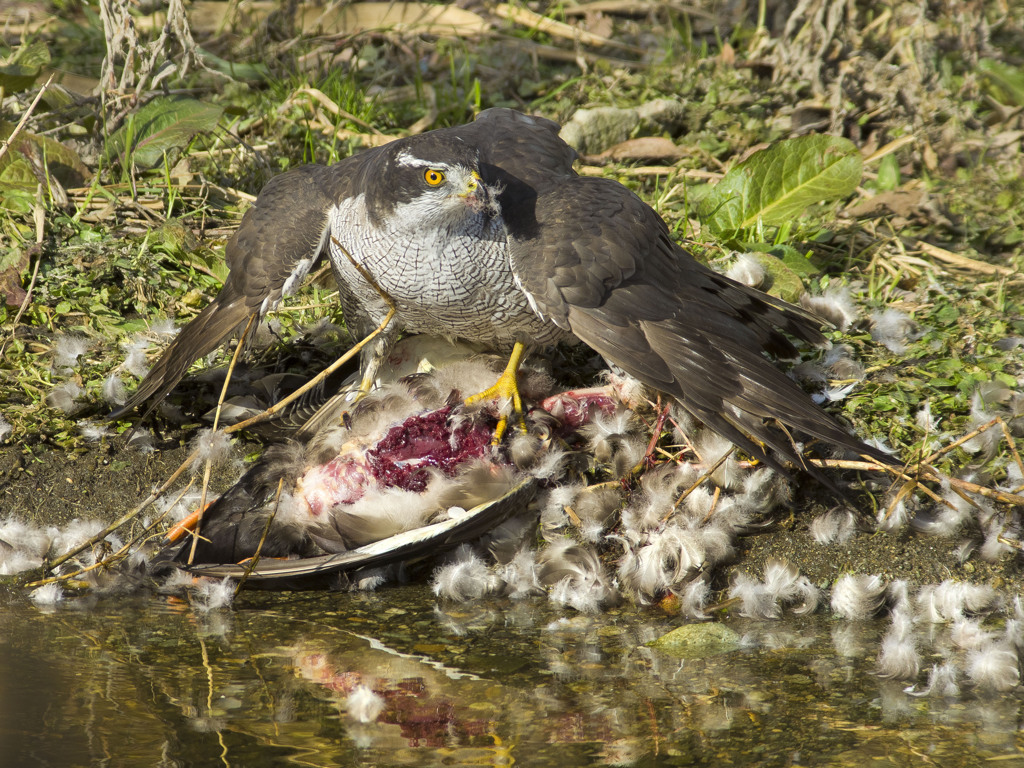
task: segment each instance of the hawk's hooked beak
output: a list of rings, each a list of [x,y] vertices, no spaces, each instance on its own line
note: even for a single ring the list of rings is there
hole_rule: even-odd
[[[477,194],[482,187],[482,181],[478,171],[472,171],[470,176],[466,181],[463,191],[457,193],[460,198],[467,199],[471,196]]]
[[[484,210],[490,207],[490,195],[488,189],[483,183],[480,174],[474,170],[466,181],[465,186],[463,191],[458,193],[458,197],[464,200],[467,206],[475,211],[479,211]]]

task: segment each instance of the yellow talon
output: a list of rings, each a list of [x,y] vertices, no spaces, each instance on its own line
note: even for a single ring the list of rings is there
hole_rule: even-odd
[[[511,400],[513,411],[518,417],[520,425],[525,433],[526,429],[523,413],[521,396],[518,387],[518,369],[525,351],[524,345],[516,341],[507,366],[495,384],[485,390],[467,398],[464,402],[468,405],[485,400],[496,400],[500,401]],[[495,429],[492,444],[496,445],[500,443],[508,425],[508,416],[501,416]]]

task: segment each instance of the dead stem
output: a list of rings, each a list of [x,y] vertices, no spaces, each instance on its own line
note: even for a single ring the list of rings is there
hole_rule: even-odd
[[[730,450],[725,453],[709,468],[688,488],[683,492],[673,505],[670,511],[661,519],[664,523],[678,508],[681,503],[698,487],[705,481],[711,477],[714,473],[735,451],[735,445]]]
[[[155,519],[139,534],[127,542],[117,551],[91,565],[69,573],[50,577],[27,583],[23,586],[30,588],[41,586],[50,583],[68,581],[89,572],[101,567],[109,567],[128,556],[132,547],[151,532],[161,523],[175,503],[182,498],[195,481],[191,481],[182,491],[175,502],[168,506],[167,510]],[[93,542],[98,544],[98,539]]]
[[[284,479],[282,476],[279,481],[274,501],[274,507],[265,524],[255,552],[246,568],[235,589],[235,596],[237,596],[248,578],[255,569],[260,560],[262,548],[269,533],[270,529],[279,507],[283,486]]]
[[[33,100],[13,131],[7,139],[0,142],[0,159],[2,159],[14,142],[18,135],[24,128],[29,118],[37,106],[43,95],[52,83],[57,73],[53,73],[35,96]]]
[[[251,330],[257,316],[254,312],[250,317],[239,339],[231,359],[217,403],[212,427],[211,435],[217,431],[223,403],[235,368],[245,341]],[[194,526],[194,533],[187,563],[191,566],[200,534],[203,517],[206,509],[206,502],[213,461],[212,455],[208,455],[205,464],[199,507],[199,513]]]
[[[1024,505],[1024,495],[991,489],[965,480],[945,475],[930,467],[915,467],[913,470],[921,472],[923,478],[938,482],[946,482],[953,487],[1007,504]],[[918,480],[899,470],[867,461],[835,460],[814,459],[810,462],[821,468],[835,468],[861,470],[886,471],[904,480],[916,482]],[[923,486],[918,486],[938,503],[946,503],[933,492]]]
[[[1016,447],[1015,442],[1003,418],[997,417],[1008,446],[1017,466],[1021,476],[1024,477],[1024,462]],[[1024,490],[1024,486],[1014,489],[1014,493]]]

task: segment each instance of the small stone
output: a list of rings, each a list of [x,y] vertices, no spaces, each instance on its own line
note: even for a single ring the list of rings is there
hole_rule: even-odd
[[[628,109],[608,107],[577,110],[569,122],[564,125],[560,133],[562,139],[582,154],[594,154],[599,153],[611,146],[625,141],[640,122],[640,118],[635,109]]]
[[[687,624],[677,628],[649,643],[648,645],[681,658],[700,658],[730,652],[740,646],[740,636],[734,631],[719,622]]]
[[[682,102],[676,100],[660,98],[650,101],[638,107],[636,111],[642,122],[651,124],[659,130],[666,131],[674,135],[684,124],[686,117],[686,108]]]

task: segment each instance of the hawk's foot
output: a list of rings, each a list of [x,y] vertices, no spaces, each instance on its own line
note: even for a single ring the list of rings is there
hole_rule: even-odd
[[[520,342],[516,342],[507,365],[505,369],[495,384],[483,391],[469,397],[464,401],[467,406],[485,400],[495,400],[501,403],[511,401],[512,411],[517,417],[521,428],[526,431],[521,398],[518,386],[518,369],[526,348]],[[508,415],[501,415],[495,429],[492,444],[499,445],[508,425]]]

